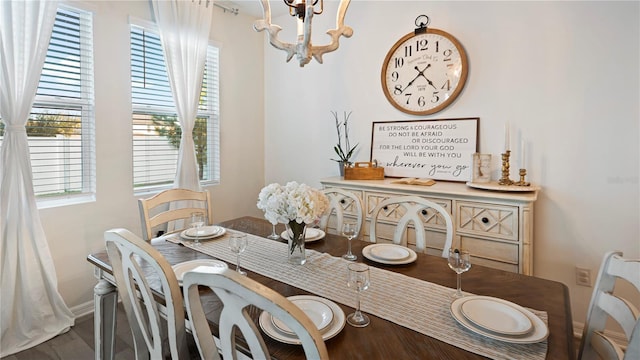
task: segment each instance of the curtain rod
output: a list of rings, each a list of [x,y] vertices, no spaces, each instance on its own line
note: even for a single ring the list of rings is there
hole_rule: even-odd
[[[216,2],[213,3],[213,5],[218,7],[222,9],[225,13],[228,12],[232,13],[234,15],[238,15],[239,12],[239,8],[235,7],[231,7],[220,4]]]

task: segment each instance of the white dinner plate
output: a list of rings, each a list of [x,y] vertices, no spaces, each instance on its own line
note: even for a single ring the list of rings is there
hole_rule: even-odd
[[[417,255],[415,251],[409,248],[400,245],[390,244],[373,244],[365,247],[362,251],[363,256],[372,261],[384,264],[395,265],[408,264],[413,262],[417,259]],[[407,257],[397,259],[398,254],[403,254],[405,249],[408,253]],[[375,253],[379,254],[381,253],[387,255],[381,255],[384,257],[396,257],[396,259],[390,258],[392,259],[381,258],[373,254]],[[392,252],[396,255],[391,255],[390,249],[394,248],[397,247],[403,249],[396,249]]]
[[[496,333],[475,325],[462,314],[461,307],[466,301],[478,298],[488,298],[498,300],[500,299],[481,296],[466,296],[455,300],[451,303],[450,310],[453,317],[463,326],[471,331],[489,338],[510,343],[526,344],[535,343],[545,340],[549,334],[548,326],[537,316],[530,311],[516,304],[510,303],[516,308],[526,316],[527,316],[532,323],[533,329],[529,332],[523,335],[505,335]]]
[[[324,238],[326,234],[323,230],[315,228],[307,228],[305,234],[305,242],[312,242],[320,240]],[[285,240],[289,240],[289,237],[287,231],[283,231],[280,236]]]
[[[322,335],[324,341],[332,338],[341,332],[346,323],[346,317],[339,305],[332,301],[324,298],[308,295],[300,295],[296,296],[291,296],[287,298],[292,301],[299,299],[313,299],[322,302],[330,307],[333,314],[334,318]],[[262,330],[270,337],[278,341],[289,344],[300,345],[301,342],[296,335],[288,335],[276,329],[273,323],[271,314],[263,310],[259,318],[259,324]]]
[[[190,228],[185,230],[180,233],[181,237],[191,240],[195,240],[197,235],[198,240],[206,240],[218,237],[223,235],[226,233],[226,229],[222,227],[213,225],[215,226],[207,226],[201,227],[198,231],[194,228]]]
[[[378,259],[390,261],[398,261],[406,259],[411,255],[408,248],[406,247],[394,244],[378,244],[377,246],[373,246],[370,250],[370,254],[374,257]]]
[[[185,273],[189,271],[193,270],[199,267],[209,267],[224,268],[228,268],[228,265],[224,262],[219,260],[211,259],[196,259],[176,264],[172,266],[177,279],[180,285],[182,284],[182,280]]]
[[[302,299],[298,299],[292,300],[292,303],[302,310],[313,322],[321,333],[325,332],[328,327],[333,321],[333,313],[329,305],[315,298],[304,298]],[[275,328],[286,334],[291,336],[295,336],[295,333],[283,322],[279,319],[272,317],[271,318]]]
[[[476,325],[484,328],[490,331],[506,335],[522,335],[528,333],[532,328],[532,324],[529,318],[520,311],[510,302],[494,298],[473,298],[462,303],[461,308],[461,312],[465,317]]]

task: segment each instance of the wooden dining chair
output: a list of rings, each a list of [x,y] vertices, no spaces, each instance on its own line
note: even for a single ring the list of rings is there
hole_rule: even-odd
[[[320,191],[325,194],[329,200],[329,205],[325,213],[321,216],[319,225],[322,230],[326,232],[331,216],[335,214],[336,222],[336,229],[339,235],[341,233],[343,224],[345,221],[345,213],[356,214],[356,226],[358,233],[358,238],[362,233],[362,229],[364,221],[364,213],[361,199],[355,193],[339,188],[327,188]]]
[[[634,286],[636,291],[640,292],[640,259],[623,259],[623,252],[613,251],[605,254],[594,287],[587,314],[578,355],[578,360],[603,359],[640,359],[640,311],[631,301],[613,293],[616,282],[626,282]],[[626,351],[614,340],[605,333],[605,329],[608,319],[612,319],[620,325],[627,340]]]
[[[393,243],[398,244],[402,244],[403,240],[403,236],[412,222],[415,229],[416,239],[416,249],[422,252],[426,251],[426,237],[425,222],[432,221],[436,223],[444,221],[446,230],[444,246],[443,245],[442,257],[448,257],[449,248],[451,247],[453,235],[453,222],[451,216],[442,206],[424,198],[416,196],[399,196],[385,199],[378,204],[371,213],[371,218],[369,235],[371,242],[377,242],[377,227],[380,222],[382,216],[397,218],[397,224],[394,231],[393,238]]]
[[[166,347],[162,345],[168,342],[168,350],[171,359],[189,359],[189,353],[185,327],[184,304],[180,288],[174,272],[167,260],[151,245],[126,229],[113,229],[105,232],[104,236],[109,259],[112,265],[117,288],[133,335],[136,359],[164,359]],[[159,308],[149,285],[147,274],[153,272],[153,281],[157,281],[165,298],[165,307]]]
[[[168,233],[180,231],[188,226],[190,215],[195,212],[201,212],[205,214],[208,224],[213,224],[213,214],[210,193],[207,191],[196,191],[185,189],[167,189],[149,198],[138,200],[142,231],[142,237],[146,242],[156,237],[154,232],[158,227],[163,226],[162,230]]]
[[[220,359],[219,350],[224,360],[237,359],[236,346],[236,329],[241,332],[254,359],[270,359],[269,351],[259,330],[251,316],[249,307],[255,307],[269,313],[287,325],[299,338],[307,359],[328,359],[328,352],[320,332],[304,312],[290,301],[275,291],[255,281],[232,270],[215,268],[205,273],[193,272],[187,272],[183,278],[183,287],[188,316],[192,323],[193,333],[201,358],[207,360]],[[208,324],[200,297],[199,286],[208,286],[219,298],[223,304],[219,320],[219,349]]]

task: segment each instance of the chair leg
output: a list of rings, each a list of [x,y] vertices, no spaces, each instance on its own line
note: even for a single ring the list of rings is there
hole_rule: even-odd
[[[94,288],[94,314],[95,360],[112,360],[114,355],[116,316],[116,311],[118,294],[115,286],[102,278]]]

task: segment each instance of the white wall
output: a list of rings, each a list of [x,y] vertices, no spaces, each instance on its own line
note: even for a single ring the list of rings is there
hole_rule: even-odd
[[[150,21],[151,15],[148,1],[92,1],[74,3],[94,12],[97,193],[95,202],[40,210],[44,228],[56,267],[59,291],[69,307],[82,307],[92,300],[95,281],[92,268],[86,260],[88,254],[104,248],[103,231],[116,227],[125,227],[140,235],[141,231],[137,203],[132,187],[132,127],[130,98],[129,15]],[[214,7],[214,23],[210,38],[221,45],[221,185],[208,187],[215,203],[214,216],[216,222],[248,214],[262,216],[256,208],[257,195],[264,183],[263,147],[264,141],[263,100],[263,38],[250,27],[252,19],[242,14],[235,16]]]
[[[338,175],[337,165],[331,160],[336,137],[331,111],[353,111],[350,137],[360,144],[355,161],[368,161],[370,154],[371,122],[378,121],[480,117],[479,151],[497,156],[502,151],[504,123],[510,120],[513,143],[518,144],[521,136],[526,137],[529,180],[543,187],[535,207],[534,276],[560,281],[569,287],[574,320],[582,323],[592,288],[575,286],[574,266],[590,268],[594,277],[604,253],[611,249],[621,250],[629,257],[640,258],[639,126],[640,74],[640,4],[636,2],[496,2],[352,1],[345,22],[355,30],[352,39],[342,38],[338,51],[325,55],[323,65],[313,62],[301,69],[294,60],[286,64],[283,52],[265,44],[265,146],[267,182],[303,181],[318,187],[321,178]],[[440,113],[423,117],[409,116],[394,109],[385,98],[380,85],[380,71],[386,53],[399,38],[413,30],[415,18],[421,14],[429,15],[432,27],[447,31],[459,39],[468,53],[470,68],[468,83],[457,101]],[[320,26],[333,27],[335,11],[314,18],[315,43],[319,45],[327,40]],[[285,17],[273,21],[291,29],[290,19]],[[497,159],[494,164],[494,180],[499,177]],[[516,160],[520,146],[512,146]]]

